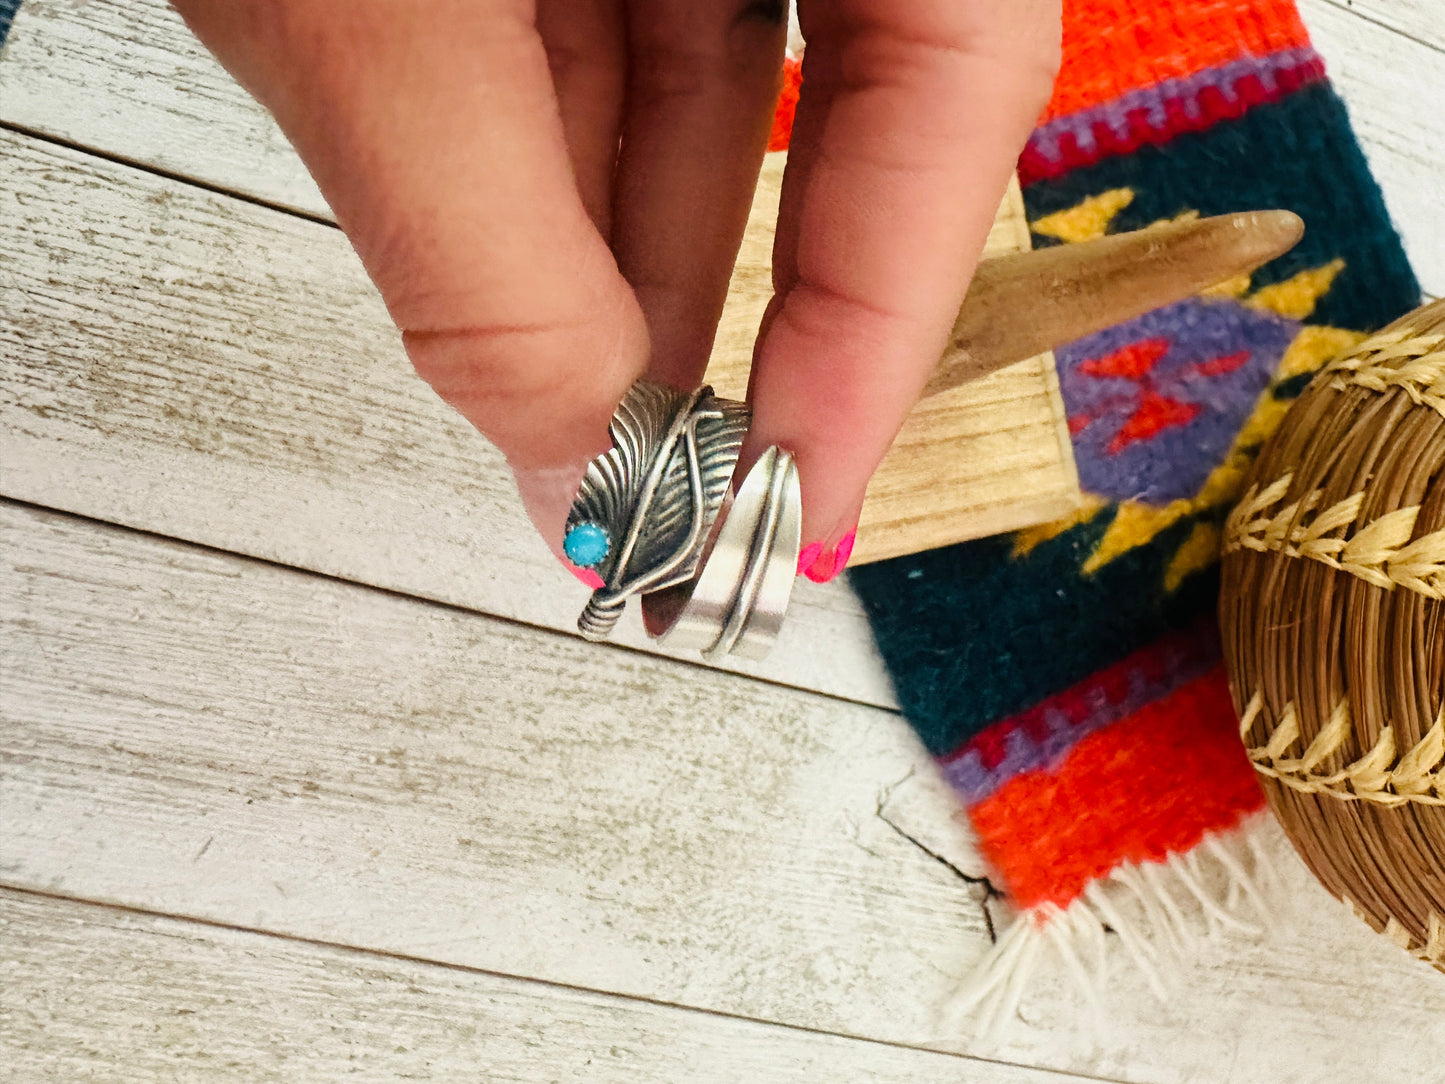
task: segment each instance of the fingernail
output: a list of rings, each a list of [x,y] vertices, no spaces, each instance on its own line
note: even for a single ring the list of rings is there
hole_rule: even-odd
[[[829,549],[828,553],[818,557],[803,574],[817,584],[825,584],[837,575],[841,566],[838,562],[838,549]]]
[[[805,575],[818,560],[822,552],[822,543],[813,543],[803,548],[799,555],[797,569],[797,574]]]
[[[569,563],[565,565],[575,578],[591,589],[596,590],[605,586],[605,582],[595,570],[586,568],[581,568]]]
[[[833,578],[835,569],[835,551],[831,551],[820,556],[803,574],[814,583],[825,583]]]
[[[835,578],[845,567],[854,547],[856,539],[856,528],[842,538],[835,547],[827,552],[822,552],[821,545],[810,546],[808,550],[817,549],[818,554],[802,573],[810,580],[817,583],[825,583]]]
[[[549,548],[573,576],[593,591],[605,585],[595,569],[576,564],[566,550],[564,525],[588,463],[579,463],[556,468],[513,468],[518,488],[529,517]]]

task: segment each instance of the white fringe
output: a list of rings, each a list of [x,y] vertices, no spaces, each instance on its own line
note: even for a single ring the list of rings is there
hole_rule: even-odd
[[[1226,932],[1256,938],[1272,931],[1288,903],[1271,850],[1283,843],[1268,813],[1253,814],[1232,831],[1209,836],[1187,853],[1170,855],[1165,861],[1120,865],[1064,909],[1048,904],[1017,915],[940,1012],[945,1034],[995,1035],[1017,1014],[1023,995],[1041,964],[1051,960],[1060,966],[1084,997],[1097,1019],[1101,1015],[1110,953],[1106,933],[1116,934],[1123,953],[1162,1001],[1170,994],[1166,976],[1177,976],[1198,954],[1205,940]]]

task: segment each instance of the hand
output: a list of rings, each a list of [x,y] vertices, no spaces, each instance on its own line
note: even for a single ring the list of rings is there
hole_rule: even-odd
[[[688,389],[701,382],[752,197],[779,86],[787,18],[779,0],[175,0],[197,35],[273,114],[306,163],[387,304],[418,373],[508,456],[533,519],[554,549],[585,462],[608,447],[607,422],[622,394],[640,375]],[[1020,148],[1048,97],[1057,63],[1061,0],[800,0],[807,51],[774,248],[774,294],[758,337],[750,395],[756,412],[743,467],[771,443],[794,451],[800,470],[807,572],[819,580],[841,571],[867,483],[938,360]]]

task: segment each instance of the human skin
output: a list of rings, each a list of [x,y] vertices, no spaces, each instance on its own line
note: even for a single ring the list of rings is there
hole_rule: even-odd
[[[640,376],[688,389],[701,383],[769,132],[786,35],[785,6],[763,0],[174,0],[192,30],[275,118],[299,152],[384,299],[418,374],[507,455],[532,518],[554,550],[584,463],[608,447],[607,422],[625,390]],[[1021,146],[1047,100],[1058,63],[1061,0],[800,0],[799,17],[807,47],[772,256],[774,293],[758,334],[749,396],[756,416],[743,455],[744,468],[771,443],[795,453],[803,491],[803,537],[824,577],[842,569],[836,551],[856,523],[865,487],[940,356]]]

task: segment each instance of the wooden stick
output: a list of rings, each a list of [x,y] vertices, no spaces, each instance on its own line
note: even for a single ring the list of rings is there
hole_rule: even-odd
[[[1304,232],[1304,222],[1291,211],[1271,210],[1162,224],[1093,241],[1049,248],[984,260],[978,268],[938,370],[925,389],[925,397],[971,381],[1007,365],[1193,295],[1237,275],[1247,273],[1294,247]]]

